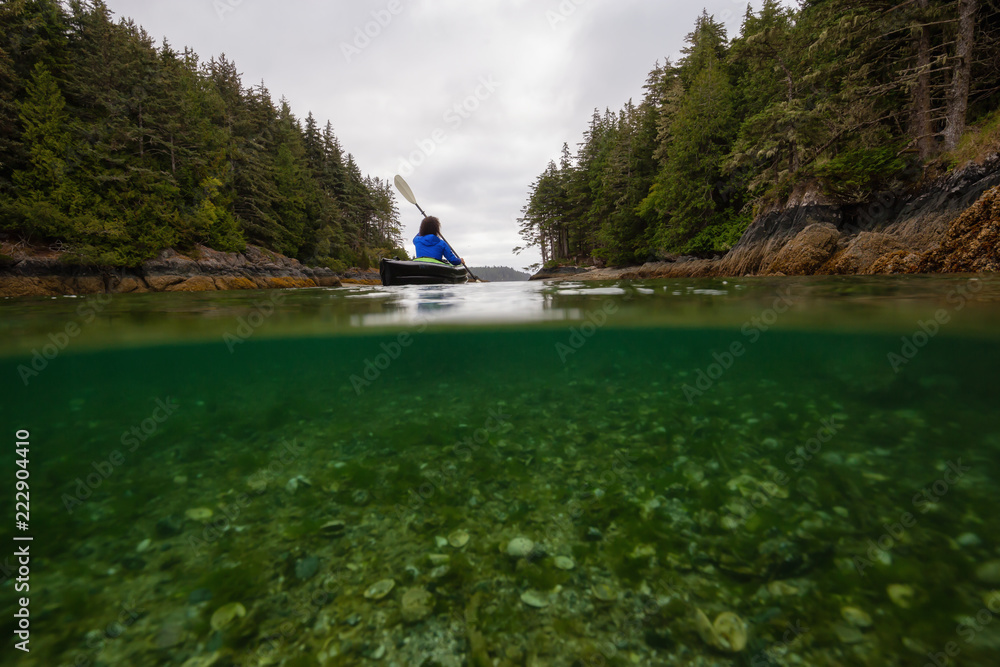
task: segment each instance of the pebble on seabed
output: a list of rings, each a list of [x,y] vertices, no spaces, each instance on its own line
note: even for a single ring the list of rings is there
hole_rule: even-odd
[[[207,508],[194,508],[186,511],[185,516],[193,521],[206,522],[213,516],[212,510]]]
[[[536,608],[544,608],[548,606],[549,602],[546,595],[533,589],[529,589],[521,594],[520,599],[527,605]]]
[[[845,606],[841,608],[841,615],[844,620],[851,625],[858,628],[864,628],[871,627],[873,623],[871,616],[864,611],[858,608],[850,606]]]
[[[378,600],[384,598],[391,592],[395,585],[394,579],[385,579],[377,582],[369,587],[364,593],[364,597],[368,599]]]
[[[572,558],[564,556],[557,556],[553,562],[556,568],[563,570],[571,570],[575,568],[575,563]]]
[[[1000,584],[1000,560],[994,560],[985,563],[976,568],[975,575],[980,581],[991,584]]]
[[[447,539],[449,544],[454,548],[460,548],[465,546],[469,542],[470,538],[469,534],[463,530],[456,530],[449,535]]]
[[[522,558],[528,556],[533,550],[535,545],[533,541],[524,537],[516,537],[509,542],[506,548],[506,551],[509,556],[516,558]]]
[[[915,591],[912,586],[901,584],[891,584],[887,586],[887,593],[894,604],[904,609],[908,609],[912,606],[914,599]]]
[[[244,606],[239,603],[230,603],[216,610],[213,614],[210,622],[213,629],[218,631],[223,629],[229,625],[237,618],[245,617],[247,612]]]

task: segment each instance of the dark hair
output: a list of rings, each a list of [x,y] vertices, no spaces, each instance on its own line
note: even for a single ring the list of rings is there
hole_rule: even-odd
[[[429,216],[422,221],[419,231],[419,236],[432,235],[440,235],[441,231],[441,228],[439,219],[435,217]]]

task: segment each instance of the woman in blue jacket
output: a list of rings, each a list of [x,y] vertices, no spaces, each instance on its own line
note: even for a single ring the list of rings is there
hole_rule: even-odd
[[[418,234],[413,240],[416,251],[416,258],[428,258],[442,261],[446,260],[455,265],[463,264],[464,260],[457,256],[440,236],[441,231],[440,222],[437,217],[426,217],[422,222]]]

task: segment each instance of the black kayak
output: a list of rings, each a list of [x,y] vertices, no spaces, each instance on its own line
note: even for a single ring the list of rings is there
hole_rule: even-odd
[[[469,275],[463,266],[457,266],[435,260],[425,259],[414,261],[406,261],[387,259],[380,259],[380,275],[382,284],[386,286],[399,285],[454,284],[466,283]]]

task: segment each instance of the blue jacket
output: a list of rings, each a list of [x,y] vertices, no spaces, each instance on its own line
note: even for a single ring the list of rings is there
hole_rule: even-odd
[[[421,236],[419,235],[414,237],[413,242],[416,249],[416,258],[424,257],[439,260],[447,259],[450,262],[455,265],[461,264],[460,258],[453,253],[444,240],[435,235],[429,235]]]

